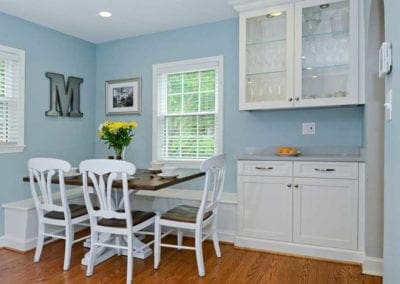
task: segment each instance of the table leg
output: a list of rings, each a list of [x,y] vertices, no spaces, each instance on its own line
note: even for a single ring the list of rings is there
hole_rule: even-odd
[[[95,264],[96,265],[110,258],[115,255],[117,255],[117,250],[115,249],[103,247],[96,247],[96,251]],[[115,238],[110,234],[109,234],[104,233],[100,234],[100,242],[108,242]],[[87,266],[89,262],[90,256],[90,252],[87,252],[84,257],[81,261],[81,264]],[[84,242],[84,246],[86,247],[90,247],[90,238]]]

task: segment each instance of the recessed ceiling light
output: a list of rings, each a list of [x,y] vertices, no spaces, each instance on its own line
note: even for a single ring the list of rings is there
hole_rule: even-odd
[[[112,15],[110,12],[106,11],[102,11],[97,14],[100,16],[106,18],[113,16]]]

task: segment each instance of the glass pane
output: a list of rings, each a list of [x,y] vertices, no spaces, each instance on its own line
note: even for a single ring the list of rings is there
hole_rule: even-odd
[[[172,75],[168,75],[168,94],[182,93],[182,74],[170,74]]]
[[[204,71],[200,72],[200,91],[214,91],[215,89],[215,70],[206,70],[208,71]]]
[[[180,141],[179,137],[178,139],[172,138],[174,139],[169,138],[168,140],[167,138],[166,148],[167,150],[165,154],[166,157],[180,157],[180,151],[181,153],[180,146]]]
[[[213,92],[207,92],[205,93],[200,93],[200,111],[214,111],[215,109],[215,93]]]
[[[246,102],[255,102],[285,100],[287,96],[286,91],[287,45],[286,39],[287,27],[287,13],[283,11],[247,19],[246,27],[247,31],[246,44],[246,72],[247,76],[246,93]]]
[[[183,95],[183,112],[185,113],[198,112],[199,104],[199,97],[198,93],[188,93]]]
[[[5,62],[4,60],[0,60],[0,97],[4,97],[5,95],[5,73],[4,75],[5,67]]]
[[[247,85],[246,100],[252,102],[275,101],[281,101],[286,99],[286,79],[281,73],[277,72],[278,73],[272,73],[252,75],[247,76]]]
[[[349,70],[349,45],[350,41],[349,30],[349,0],[316,6],[303,9],[302,30],[302,99],[316,99],[338,97],[345,97],[348,95],[347,90]]]
[[[182,137],[193,136],[197,136],[197,116],[187,116],[181,118],[181,135]]]
[[[198,140],[199,150],[199,157],[209,157],[215,154],[215,144],[214,139],[210,138],[201,138]]]
[[[180,113],[182,109],[182,95],[180,94],[175,94],[171,95],[168,95],[167,100],[167,113]]]
[[[186,158],[195,157],[197,156],[197,149],[198,147],[196,138],[182,138],[181,141],[182,157]]]
[[[199,116],[199,131],[198,135],[201,136],[213,136],[215,132],[215,116],[213,115],[202,115],[204,116]]]
[[[187,73],[184,73],[183,76],[183,92],[194,92],[198,91],[199,87],[199,72],[191,72]]]
[[[168,136],[179,136],[180,134],[180,128],[181,118],[179,117],[167,117],[166,120],[166,132]]]

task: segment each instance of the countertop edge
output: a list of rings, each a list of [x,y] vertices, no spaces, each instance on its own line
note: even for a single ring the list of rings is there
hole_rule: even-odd
[[[363,163],[365,162],[365,158],[361,156],[320,156],[316,155],[308,156],[306,155],[302,156],[286,157],[282,157],[274,155],[257,155],[245,154],[241,154],[236,157],[238,161],[301,161],[324,162],[356,162]]]

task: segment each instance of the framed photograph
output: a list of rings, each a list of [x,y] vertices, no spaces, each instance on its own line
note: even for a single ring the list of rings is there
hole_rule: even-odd
[[[119,114],[140,114],[141,110],[141,78],[132,78],[130,79],[114,80],[106,81],[105,85],[106,99],[106,115]]]

